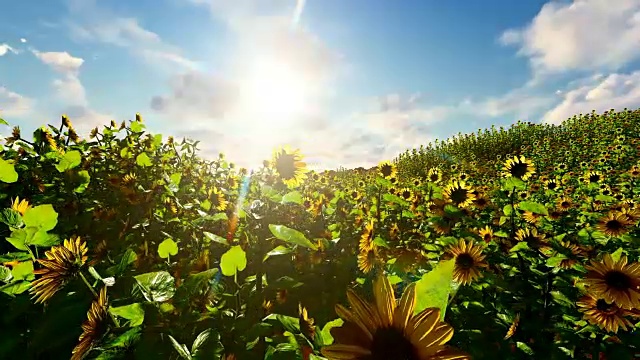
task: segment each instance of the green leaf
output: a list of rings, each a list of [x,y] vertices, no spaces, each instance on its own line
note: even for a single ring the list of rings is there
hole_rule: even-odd
[[[40,247],[50,247],[59,244],[61,240],[59,236],[55,234],[51,234],[45,231],[46,230],[39,229],[27,240],[26,245],[34,245]]]
[[[218,235],[214,234],[204,231],[203,234],[205,237],[207,239],[214,242],[219,243],[224,245],[229,246],[229,242],[225,238]]]
[[[10,236],[6,238],[6,240],[19,250],[25,250],[25,251],[29,250],[28,246],[26,244],[28,235],[26,230],[27,229],[23,228],[21,229],[15,230],[11,232]]]
[[[140,290],[147,301],[156,302],[162,302],[171,299],[175,293],[175,280],[172,275],[165,271],[154,272],[146,273],[134,276],[134,277]]]
[[[187,346],[183,344],[181,344],[170,335],[168,335],[169,338],[174,348],[178,353],[182,359],[188,360],[192,360],[192,357],[189,350]]]
[[[73,168],[81,164],[82,157],[80,152],[76,150],[72,150],[65,153],[62,157],[58,164],[56,165],[56,169],[61,173],[65,171]]]
[[[266,254],[265,255],[263,259],[263,262],[267,260],[269,257],[278,255],[282,255],[287,254],[292,252],[292,249],[282,245],[280,245],[270,251]]]
[[[546,207],[542,204],[536,202],[528,201],[523,201],[518,204],[519,209],[532,212],[536,214],[547,215],[548,215],[548,211]]]
[[[9,125],[9,123],[5,120],[2,118],[0,118],[0,124],[5,125]]]
[[[74,192],[78,193],[82,193],[87,189],[91,179],[88,171],[86,170],[80,170],[82,171],[78,171],[76,175],[79,180],[75,189],[74,188]]]
[[[134,250],[130,249],[127,249],[125,253],[123,255],[121,259],[119,265],[118,263],[115,273],[112,275],[122,275],[129,265],[134,263],[137,259],[137,255]]]
[[[389,248],[389,246],[386,240],[379,236],[376,236],[373,241],[374,244],[380,247]]]
[[[176,185],[180,185],[181,180],[182,176],[182,174],[180,173],[175,173],[171,175],[170,174],[170,178],[171,182],[175,184]]]
[[[3,282],[8,283],[13,277],[11,269],[10,269],[7,267],[0,265],[0,281]]]
[[[31,258],[30,254],[27,252],[10,252],[12,253],[7,253],[0,255],[0,263],[10,262],[15,261],[20,261],[27,260]]]
[[[23,222],[21,214],[15,210],[8,208],[4,208],[0,213],[0,222],[1,222],[12,228],[18,228],[22,226]]]
[[[4,292],[5,294],[12,295],[17,295],[22,293],[28,290],[31,286],[31,282],[27,281],[15,281],[8,284],[4,285],[0,287],[0,291]]]
[[[517,190],[522,190],[526,189],[526,184],[521,179],[514,177],[510,177],[506,179],[505,179],[503,183],[503,189],[506,190],[511,191],[515,188]]]
[[[237,272],[245,269],[247,262],[246,254],[242,248],[238,245],[239,246],[234,246],[222,255],[220,262],[220,267],[223,275],[228,276],[235,276]]]
[[[211,334],[211,329],[206,329],[199,334],[194,341],[192,345],[191,353],[195,356],[196,356],[199,349],[203,344],[207,341]]]
[[[136,327],[131,329],[130,329],[125,332],[109,342],[105,344],[105,348],[129,348],[139,340],[141,336],[141,327]]]
[[[264,321],[274,321],[274,320],[278,322],[282,325],[285,330],[295,334],[296,333],[300,333],[299,319],[295,317],[288,316],[279,314],[271,314],[264,318]]]
[[[505,216],[510,216],[512,214],[513,210],[513,208],[511,204],[508,204],[503,207],[503,212]]]
[[[518,349],[519,349],[528,355],[532,356],[534,353],[532,349],[526,344],[522,342],[517,342],[516,344]]]
[[[291,203],[302,204],[303,202],[303,198],[301,193],[297,191],[291,191],[283,196],[281,202],[284,203]]]
[[[624,248],[620,247],[612,254],[611,255],[612,258],[614,262],[618,262],[618,261],[622,255],[624,250],[622,249]]]
[[[52,230],[56,225],[58,221],[58,213],[56,212],[51,204],[44,204],[28,209],[25,213],[23,217],[24,224],[29,227],[29,226],[38,227],[42,230],[47,231]]]
[[[143,152],[144,153],[140,153],[136,158],[136,164],[143,167],[149,167],[153,165],[150,159],[147,154]]]
[[[205,201],[200,202],[200,207],[206,211],[209,211],[211,209],[212,203],[207,199],[203,200]]]
[[[141,325],[143,323],[145,315],[144,309],[140,303],[135,303],[131,304],[117,307],[110,307],[109,310],[112,314],[123,318],[129,320],[129,326],[133,327]]]
[[[2,181],[6,183],[13,183],[17,181],[18,179],[18,174],[15,170],[15,168],[13,164],[4,159],[0,158],[0,181]]]
[[[130,128],[132,132],[137,133],[142,132],[146,126],[142,123],[137,121],[132,121],[130,124],[129,128]]]
[[[14,280],[33,280],[36,276],[33,274],[34,268],[32,261],[24,261],[26,262],[21,262],[13,266],[12,273]]]
[[[396,275],[389,275],[388,278],[391,284],[392,285],[394,285],[403,282],[403,279]]]
[[[179,249],[177,243],[172,239],[168,238],[158,245],[158,253],[161,258],[165,258],[166,259],[170,257],[168,256],[173,256],[177,255]]]
[[[424,274],[420,280],[416,282],[416,305],[413,313],[417,314],[426,308],[436,307],[440,309],[441,313],[441,319],[444,319],[449,296],[451,289],[451,284],[453,280],[453,272],[455,265],[455,259],[440,261],[436,267],[428,273]]]
[[[331,334],[330,332],[332,328],[342,326],[344,323],[343,319],[339,318],[336,319],[328,322],[327,322],[322,329],[321,334],[324,343],[320,346],[325,346],[330,345],[333,343],[334,339]]]
[[[546,262],[546,265],[553,268],[557,267],[562,261],[566,259],[566,256],[565,256],[561,254],[556,255],[556,256],[548,258]]]
[[[274,236],[280,240],[290,243],[310,248],[317,251],[317,246],[304,236],[304,234],[297,230],[289,228],[283,225],[277,225],[269,224],[269,229]]]
[[[522,241],[518,243],[509,250],[509,252],[517,252],[523,250],[528,250],[529,248],[529,247],[527,243],[528,242]]]

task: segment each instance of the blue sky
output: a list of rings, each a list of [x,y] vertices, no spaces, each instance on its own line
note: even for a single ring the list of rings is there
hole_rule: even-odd
[[[138,0],[25,0],[4,6],[0,15],[0,116],[28,131],[68,114],[82,134],[110,120],[130,119],[139,111],[153,132],[201,140],[203,155],[211,156],[222,150],[234,162],[251,167],[268,158],[274,145],[287,144],[300,148],[314,167],[369,166],[437,138],[522,120],[557,124],[576,113],[640,107],[640,0],[513,1],[347,0]]]

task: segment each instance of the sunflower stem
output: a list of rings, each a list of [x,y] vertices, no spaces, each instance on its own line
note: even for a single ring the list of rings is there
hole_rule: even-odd
[[[97,293],[93,287],[88,281],[82,272],[79,272],[79,274],[81,278],[85,284],[89,289],[95,298],[98,298],[98,294]]]

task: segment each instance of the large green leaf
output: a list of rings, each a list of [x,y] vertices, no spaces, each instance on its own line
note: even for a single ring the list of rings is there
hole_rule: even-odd
[[[283,196],[281,202],[284,203],[291,203],[302,204],[303,202],[303,198],[301,193],[297,191],[291,191]]]
[[[158,245],[158,253],[161,258],[169,258],[169,256],[173,256],[177,255],[179,249],[177,243],[173,240],[169,238],[168,238]]]
[[[0,263],[15,261],[20,261],[27,260],[31,258],[30,254],[27,252],[10,252],[12,253],[7,253],[0,255]]]
[[[332,328],[342,326],[344,323],[343,319],[339,318],[336,319],[328,322],[327,322],[322,329],[320,333],[320,336],[322,340],[322,344],[317,344],[320,346],[325,346],[330,345],[333,343],[334,339],[330,332]]]
[[[518,208],[525,211],[529,211],[535,213],[535,214],[548,215],[548,211],[544,205],[536,202],[528,201],[523,201],[518,204]]]
[[[8,283],[8,282],[12,280],[13,277],[11,269],[10,269],[7,267],[0,265],[0,282]]]
[[[147,301],[156,302],[162,302],[171,299],[175,293],[175,280],[172,275],[165,271],[154,272],[146,273],[134,276],[139,289]]]
[[[317,250],[317,246],[308,239],[306,238],[304,234],[297,230],[289,228],[283,225],[279,225],[269,224],[269,228],[272,234],[277,238],[283,241],[294,244]]]
[[[444,319],[449,296],[452,288],[453,272],[455,265],[455,259],[441,261],[433,270],[428,273],[424,274],[420,280],[416,282],[416,305],[413,312],[416,314],[427,308],[439,308],[441,312],[441,318]]]
[[[229,242],[225,238],[215,234],[209,232],[203,231],[203,235],[204,235],[206,239],[214,242],[228,246],[229,246]]]
[[[56,168],[59,172],[63,172],[67,170],[71,169],[81,164],[82,157],[80,152],[76,150],[72,150],[65,153],[59,162],[56,166]]]
[[[24,261],[26,262],[21,262],[13,266],[12,273],[14,280],[31,280],[35,279],[33,261]]]
[[[141,153],[136,157],[136,161],[137,165],[144,167],[149,167],[153,165],[151,161],[151,160],[146,153]]]
[[[74,192],[78,193],[82,193],[88,188],[91,179],[88,171],[86,170],[82,170],[77,172],[76,176],[76,180],[78,180],[75,187]]]
[[[22,293],[28,290],[31,286],[31,282],[29,281],[18,280],[2,286],[1,285],[0,290],[4,293],[10,295],[17,295]]]
[[[141,325],[143,323],[145,315],[144,309],[140,303],[135,303],[131,304],[117,307],[110,307],[109,310],[112,314],[123,318],[129,320],[129,326],[133,327]]]
[[[288,316],[280,314],[271,314],[264,318],[264,321],[276,321],[280,323],[286,331],[293,333],[300,333],[299,319],[295,317]]]
[[[270,251],[264,256],[263,261],[266,261],[269,257],[279,255],[287,254],[292,252],[292,249],[282,245],[280,245]]]
[[[0,213],[0,222],[1,222],[12,228],[18,228],[22,226],[23,222],[21,214],[17,211],[10,208],[4,208]]]
[[[239,246],[233,246],[226,252],[222,256],[220,262],[220,267],[223,275],[228,276],[235,276],[238,271],[244,270],[247,264],[247,260],[245,251]]]
[[[28,209],[25,213],[23,217],[24,224],[27,226],[39,227],[41,230],[48,231],[53,229],[56,225],[58,221],[58,213],[56,212],[51,204],[44,204]]]
[[[6,183],[13,183],[17,181],[18,179],[18,174],[15,170],[15,168],[13,164],[4,159],[0,158],[0,181],[2,181]]]

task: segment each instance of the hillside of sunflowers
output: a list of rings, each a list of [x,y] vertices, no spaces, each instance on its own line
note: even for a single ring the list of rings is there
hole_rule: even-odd
[[[486,359],[632,359],[640,357],[640,109],[576,115],[558,126],[519,122],[508,128],[493,128],[425,145],[374,167],[317,172],[308,169],[302,153],[288,147],[277,148],[260,168],[249,170],[234,165],[223,153],[215,160],[198,155],[198,143],[150,133],[140,115],[119,124],[114,121],[81,138],[68,118],[34,130],[14,127],[11,136],[4,139],[0,164],[0,306],[0,358],[55,359],[369,359],[373,360]]]

